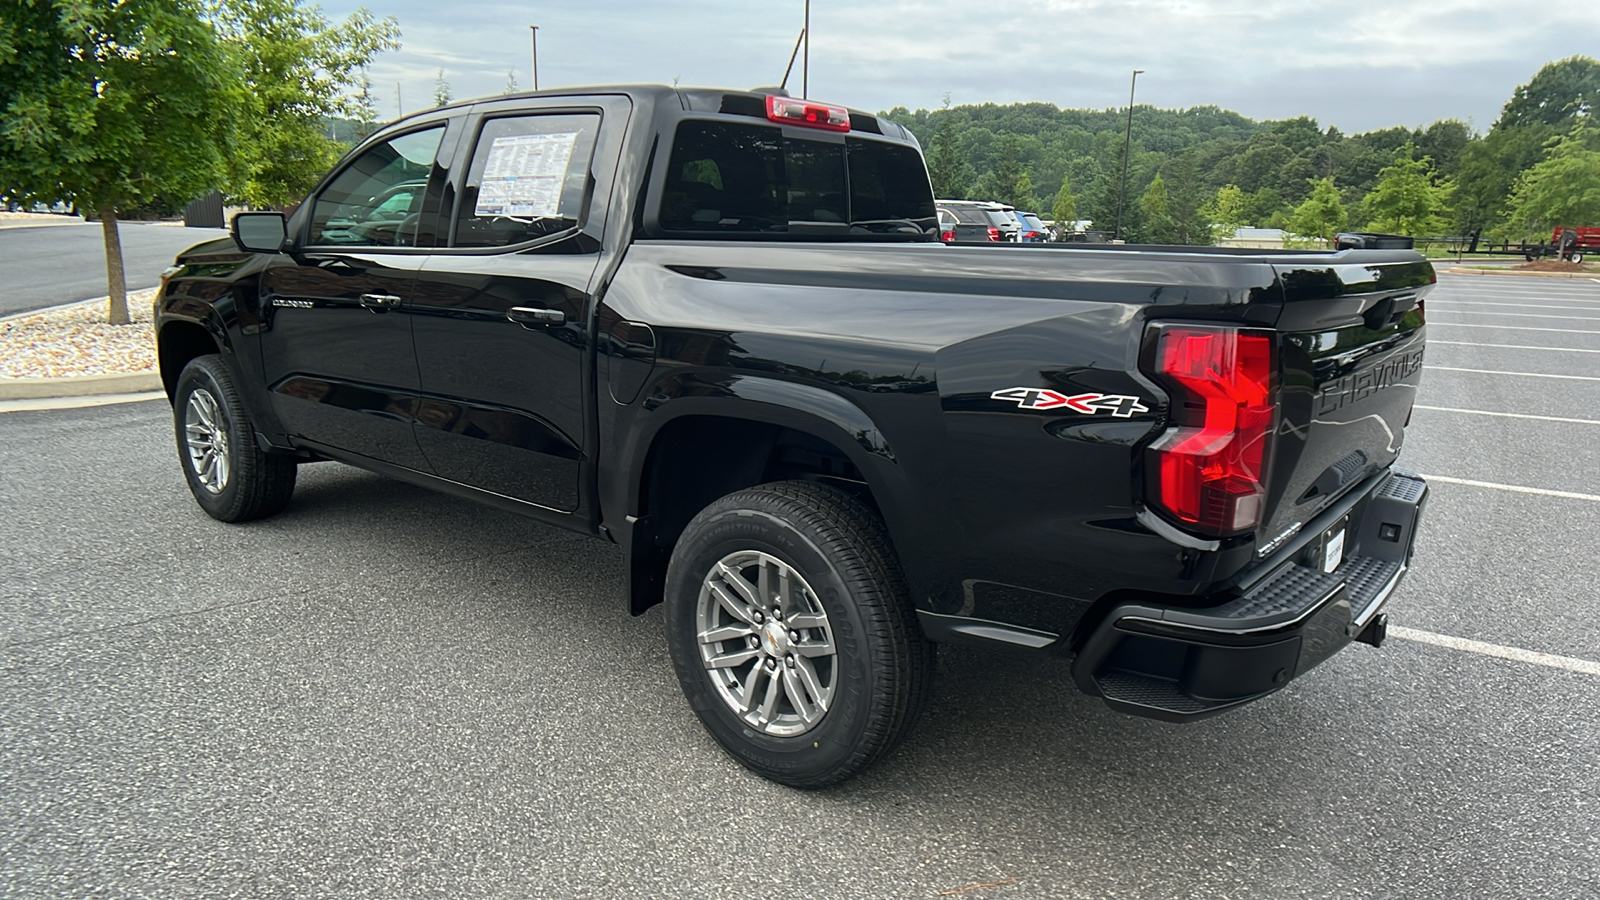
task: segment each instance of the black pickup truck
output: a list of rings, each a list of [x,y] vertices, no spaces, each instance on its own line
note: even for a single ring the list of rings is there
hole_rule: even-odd
[[[1395,465],[1422,369],[1429,263],[1411,251],[1264,253],[1198,248],[941,245],[925,163],[903,127],[855,110],[760,92],[607,86],[461,102],[396,121],[355,148],[293,215],[242,213],[229,238],[192,247],[169,272],[156,303],[159,356],[185,476],[204,511],[228,523],[271,515],[289,504],[298,464],[330,458],[610,540],[626,552],[625,600],[635,614],[664,601],[666,637],[685,696],[711,734],[743,764],[776,781],[809,788],[843,780],[879,758],[903,736],[928,698],[936,642],[970,642],[1066,654],[1078,686],[1124,712],[1172,720],[1203,718],[1276,691],[1352,641],[1382,642],[1385,602],[1408,567],[1426,483]]]

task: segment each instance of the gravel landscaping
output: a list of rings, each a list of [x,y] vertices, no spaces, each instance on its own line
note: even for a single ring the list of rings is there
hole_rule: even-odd
[[[152,303],[157,289],[129,291],[128,304],[133,323],[116,327],[105,322],[107,301],[103,298],[18,316],[0,321],[0,379],[41,378],[153,372],[157,367],[154,343],[151,332]]]

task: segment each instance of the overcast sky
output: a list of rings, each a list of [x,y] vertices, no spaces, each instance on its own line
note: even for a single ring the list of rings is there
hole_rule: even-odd
[[[1261,120],[1306,115],[1350,133],[1456,117],[1486,131],[1513,90],[1547,62],[1578,54],[1600,54],[1600,3],[1552,3],[1493,0],[1334,2],[1325,0],[994,0],[812,0],[809,96],[872,111],[898,106],[935,108],[947,92],[954,104],[1042,101],[1065,107],[1125,107],[1131,70],[1140,67],[1137,102],[1167,108],[1215,105]],[[338,19],[361,5],[399,20],[403,48],[381,56],[371,69],[382,116],[396,114],[396,82],[405,112],[430,106],[439,68],[457,99],[504,92],[509,69],[524,89],[531,87],[529,24],[539,24],[539,87],[640,82],[744,88],[778,83],[803,22],[803,0],[540,0],[533,2],[462,0],[323,0],[324,13]],[[798,95],[799,63],[790,87]]]

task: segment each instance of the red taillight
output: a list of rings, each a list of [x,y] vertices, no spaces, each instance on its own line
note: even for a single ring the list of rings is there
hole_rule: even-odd
[[[941,232],[941,240],[948,243],[956,241],[956,231],[953,229],[949,229]]]
[[[987,232],[988,240],[994,242],[999,242],[1001,239],[999,228],[995,227],[988,227]]]
[[[1219,536],[1246,531],[1260,524],[1264,512],[1269,445],[1276,418],[1273,340],[1271,334],[1221,326],[1153,325],[1148,340],[1154,340],[1153,373],[1172,391],[1171,426],[1150,448],[1150,497],[1161,509],[1192,529]]]
[[[850,132],[850,120],[848,108],[799,99],[769,95],[767,99],[768,119],[782,124],[797,125],[841,132]]]

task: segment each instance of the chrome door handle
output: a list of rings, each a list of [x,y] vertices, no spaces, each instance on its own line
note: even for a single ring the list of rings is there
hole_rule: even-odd
[[[364,307],[375,310],[392,309],[398,307],[401,301],[399,296],[385,294],[361,294],[359,303]]]
[[[565,323],[565,313],[559,310],[522,307],[511,307],[505,315],[508,320],[527,326],[540,326],[561,325]]]

